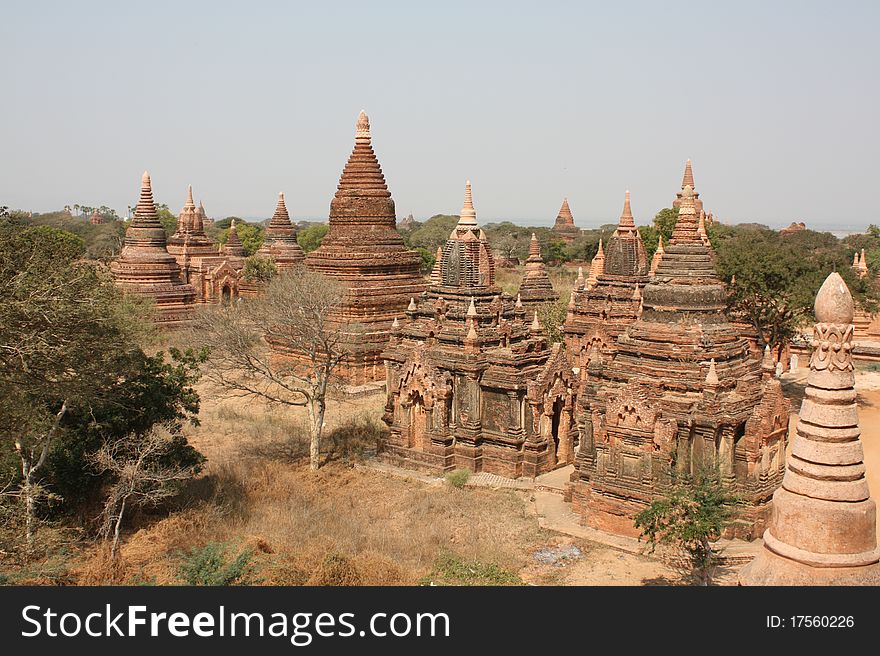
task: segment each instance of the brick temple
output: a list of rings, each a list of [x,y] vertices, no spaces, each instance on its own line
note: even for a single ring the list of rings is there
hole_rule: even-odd
[[[456,468],[490,472],[509,477],[534,476],[573,461],[576,443],[573,421],[577,383],[562,345],[551,346],[535,312],[529,317],[524,306],[497,286],[491,248],[477,222],[469,182],[460,218],[441,251],[434,278],[427,291],[413,298],[400,321],[396,320],[390,343],[385,352],[387,403],[384,418],[391,431],[383,447],[383,457],[397,465],[441,474]]]
[[[182,279],[192,285],[195,291],[195,302],[202,304],[229,302],[239,297],[242,284],[242,271],[244,267],[245,254],[233,222],[228,235],[226,244],[219,246],[204,232],[204,214],[194,203],[191,185],[189,186],[185,203],[179,215],[176,230],[167,240],[168,250],[175,258],[180,268]]]
[[[626,191],[623,210],[616,230],[605,249],[599,252],[591,265],[590,276],[585,280],[576,284],[564,326],[566,345],[577,367],[586,367],[592,355],[607,359],[616,354],[616,338],[639,317],[641,311],[642,291],[649,279],[646,252],[632,215],[630,194]]]
[[[564,199],[555,221],[552,231],[555,236],[566,243],[570,243],[580,235],[580,229],[575,225],[572,213],[567,198]]]
[[[309,269],[339,280],[347,288],[346,300],[338,318],[342,322],[358,325],[363,329],[352,333],[349,347],[352,354],[341,369],[341,373],[351,384],[358,385],[384,379],[385,372],[381,354],[387,344],[394,318],[402,315],[410,300],[424,291],[426,283],[420,273],[421,257],[417,252],[408,250],[396,228],[395,206],[371,143],[370,123],[366,114],[362,111],[357,119],[355,146],[342,173],[336,194],[330,205],[329,230],[319,248],[307,255],[305,262]]]
[[[175,257],[168,251],[165,231],[158,217],[153,198],[150,175],[144,171],[141,187],[140,197],[132,220],[126,231],[123,248],[118,259],[111,263],[111,271],[117,285],[127,292],[138,294],[152,298],[155,303],[155,320],[159,325],[173,328],[189,322],[193,317],[193,305],[196,294],[195,289],[185,280]]]
[[[696,196],[688,178],[691,165],[687,165],[685,186],[677,200],[680,212],[673,234],[652,278],[641,292],[641,315],[618,336],[612,358],[592,357],[582,371],[578,416],[580,443],[573,486],[573,508],[588,526],[621,535],[639,535],[632,518],[653,499],[661,496],[674,475],[692,474],[706,467],[718,467],[723,477],[745,500],[744,508],[730,534],[747,539],[759,538],[767,525],[772,494],[782,481],[790,406],[774,376],[772,360],[759,361],[725,316],[725,285],[715,274],[713,249],[700,234]],[[639,260],[636,271],[643,272],[644,262]]]

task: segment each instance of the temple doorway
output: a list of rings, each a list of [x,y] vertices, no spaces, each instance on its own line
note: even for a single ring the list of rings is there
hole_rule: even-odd
[[[221,292],[221,298],[222,304],[227,305],[231,303],[232,298],[232,294],[231,289],[229,285],[223,285]]]
[[[566,438],[565,431],[561,431],[565,403],[563,397],[558,397],[553,403],[551,419],[551,431],[553,462],[554,466],[561,463],[565,464],[568,458],[566,445],[562,443]]]
[[[409,428],[410,438],[410,447],[422,450],[425,450],[430,441],[427,437],[427,417],[422,396],[415,392],[412,394],[412,403],[410,407],[410,424]]]

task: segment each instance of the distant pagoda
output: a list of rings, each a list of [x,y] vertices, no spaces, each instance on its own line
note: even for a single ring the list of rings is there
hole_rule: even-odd
[[[556,219],[554,226],[552,230],[555,236],[568,243],[571,242],[580,235],[580,229],[576,227],[570,207],[567,198],[564,198],[563,202]]]
[[[531,237],[529,248],[529,255],[526,261],[525,270],[518,293],[522,303],[530,313],[548,302],[555,302],[559,300],[559,296],[554,289],[541,255],[540,244],[534,232]]]
[[[577,382],[561,344],[551,346],[535,312],[528,313],[521,302],[504,293],[496,283],[492,253],[483,230],[478,226],[469,181],[459,220],[440,252],[431,285],[424,294],[413,297],[400,320],[396,319],[389,346],[385,351],[387,403],[384,418],[391,431],[383,446],[384,457],[398,465],[440,474],[459,467],[511,477],[536,475],[573,462],[576,442],[573,420]]]
[[[94,225],[100,225],[105,223],[104,217],[99,214],[97,208],[94,208],[92,213],[89,219],[89,224]]]
[[[175,258],[167,251],[165,230],[159,220],[153,199],[150,176],[146,171],[142,178],[140,197],[134,216],[126,231],[123,248],[118,259],[111,264],[111,271],[117,284],[125,291],[151,297],[155,302],[155,319],[159,325],[174,327],[192,320],[195,291],[191,285],[183,281],[180,268]]]
[[[410,300],[424,291],[426,283],[420,272],[421,258],[417,252],[408,250],[396,228],[395,205],[372,147],[369,119],[362,111],[358,117],[354,148],[341,176],[337,191],[330,208],[329,230],[318,249],[308,254],[305,265],[310,269],[338,280],[347,288],[346,300],[336,319],[342,322],[358,324],[363,329],[352,334],[350,348],[352,355],[343,365],[342,374],[351,384],[358,385],[383,379],[384,373],[381,352],[387,343],[394,318],[400,316]]]
[[[262,246],[256,254],[274,261],[279,272],[291,270],[296,266],[303,264],[305,257],[304,253],[297,241],[297,231],[290,218],[285,202],[284,193],[280,192],[275,211],[265,231],[265,238]]]

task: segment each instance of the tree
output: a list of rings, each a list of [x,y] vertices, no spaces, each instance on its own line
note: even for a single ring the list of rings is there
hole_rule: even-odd
[[[325,224],[314,224],[298,231],[297,236],[298,243],[305,253],[309,253],[318,248],[329,229],[329,226]]]
[[[209,308],[200,313],[194,334],[210,345],[209,364],[205,376],[232,396],[262,399],[272,404],[307,408],[310,443],[310,467],[314,470],[320,466],[320,449],[328,396],[339,366],[350,352],[347,346],[358,327],[333,319],[344,299],[344,289],[338,282],[303,268],[299,268],[285,275],[274,278],[261,298],[242,301],[232,306]],[[273,357],[272,346],[294,355],[290,357]]]
[[[244,263],[243,274],[244,279],[250,282],[267,283],[277,275],[278,271],[274,260],[257,255],[254,255],[247,258]]]
[[[0,434],[11,442],[20,462],[21,479],[18,492],[24,503],[26,545],[29,553],[33,550],[36,525],[36,503],[45,492],[40,483],[40,477],[51,449],[63,429],[63,423],[72,408],[85,405],[118,375],[113,366],[117,352],[128,350],[137,333],[129,314],[131,307],[122,300],[112,282],[100,268],[80,260],[84,250],[82,240],[66,232],[42,226],[19,229],[3,223],[0,227],[0,286],[4,291],[4,300],[0,307]]]
[[[668,545],[683,554],[688,574],[692,576],[702,585],[709,585],[718,562],[718,556],[712,544],[720,538],[724,530],[736,517],[737,507],[741,502],[738,496],[725,485],[717,471],[711,470],[701,470],[697,474],[675,481],[665,497],[655,500],[635,517],[635,526],[641,530],[641,537],[647,538],[652,552],[658,543]]]
[[[679,210],[676,208],[664,208],[657,212],[653,220],[654,227],[657,231],[659,235],[663,237],[664,242],[668,242],[671,237],[678,218]]]
[[[111,540],[111,565],[117,562],[120,531],[126,509],[134,507],[157,506],[163,501],[177,493],[181,484],[195,476],[201,470],[201,461],[190,465],[181,463],[178,459],[170,457],[181,437],[173,433],[174,426],[166,428],[156,427],[141,435],[131,435],[128,440],[106,441],[92,458],[95,470],[99,475],[108,474],[115,480],[109,489],[102,513],[101,534],[105,541]]]

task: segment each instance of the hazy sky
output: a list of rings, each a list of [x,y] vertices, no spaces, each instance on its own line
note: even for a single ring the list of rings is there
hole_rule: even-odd
[[[786,224],[797,219],[829,229],[880,223],[876,189],[880,178],[880,2],[453,2],[138,2],[3,2],[0,8],[0,204],[43,212],[76,203],[124,208],[137,200],[141,171],[151,171],[156,199],[179,212],[189,182],[212,216],[269,217],[281,189],[294,218],[326,218],[339,175],[352,147],[357,113],[363,107],[371,117],[374,145],[401,218],[411,211],[418,218],[459,211],[465,178],[472,179],[478,219],[550,223],[567,195],[577,223],[584,227],[617,219],[626,189],[631,189],[636,222],[644,223],[675,196],[686,157],[693,159],[697,190],[721,220]]]

